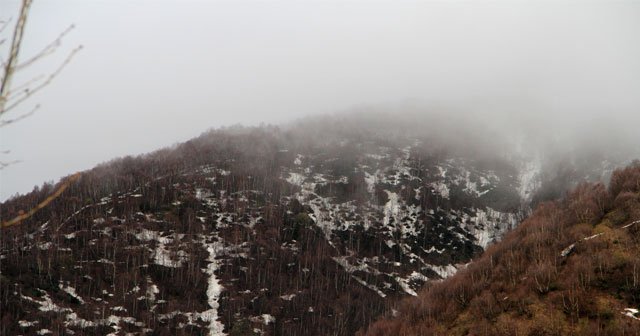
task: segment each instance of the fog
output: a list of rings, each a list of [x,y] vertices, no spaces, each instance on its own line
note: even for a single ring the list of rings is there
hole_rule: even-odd
[[[593,144],[605,151],[634,151],[640,142],[640,3],[631,1],[375,1],[77,1],[36,1],[29,16],[22,55],[32,55],[72,24],[76,25],[55,54],[20,72],[14,82],[19,83],[39,74],[52,72],[75,46],[85,46],[54,82],[23,105],[23,113],[38,103],[42,106],[35,115],[0,130],[0,150],[11,150],[1,161],[22,160],[0,171],[0,199],[31,190],[35,186],[118,156],[148,152],[196,136],[208,128],[236,124],[285,123],[305,116],[350,111],[402,114],[406,119],[416,115],[463,125],[459,132],[470,132],[475,128],[492,131],[506,141],[520,137],[536,148],[559,146],[567,150]],[[17,16],[18,1],[0,1],[0,19]],[[0,46],[4,60],[7,44]]]

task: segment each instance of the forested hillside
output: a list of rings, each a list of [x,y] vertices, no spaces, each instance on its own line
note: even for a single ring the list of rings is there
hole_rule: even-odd
[[[562,186],[608,175],[615,163],[596,156],[598,165],[543,161],[506,148],[505,143],[478,130],[455,137],[455,130],[471,125],[426,123],[405,119],[354,116],[307,119],[287,126],[235,127],[210,131],[184,143],[145,155],[117,159],[85,172],[63,194],[26,221],[2,230],[0,269],[2,334],[65,334],[243,335],[351,335],[370,324],[405,297],[417,296],[424,284],[436,289],[432,282],[455,274],[529,214],[532,204],[561,195]],[[2,223],[27,212],[50,195],[58,185],[47,184],[0,204]],[[599,218],[590,207],[578,215]],[[548,272],[548,259],[540,259],[541,272]],[[609,211],[609,203],[597,203],[597,211]],[[578,233],[589,236],[585,224]],[[561,242],[569,244],[577,233]],[[610,204],[622,202],[613,195]]]
[[[614,172],[608,188],[601,184],[580,184],[562,200],[540,204],[532,215],[500,242],[488,248],[484,254],[455,275],[445,281],[429,283],[415,299],[407,299],[390,311],[387,317],[377,322],[361,334],[370,335],[640,335],[640,192],[640,162],[628,167]]]

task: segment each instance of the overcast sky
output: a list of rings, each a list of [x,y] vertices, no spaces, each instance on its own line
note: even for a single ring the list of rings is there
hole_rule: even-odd
[[[280,123],[311,114],[334,112],[356,106],[409,101],[451,103],[478,115],[494,109],[508,115],[543,120],[561,115],[565,121],[574,119],[592,123],[604,118],[620,120],[621,125],[637,125],[640,108],[640,2],[608,1],[592,2],[526,1],[420,1],[145,1],[121,0],[35,1],[28,21],[23,56],[31,55],[72,24],[76,25],[56,54],[21,73],[16,82],[54,70],[71,49],[80,44],[85,47],[52,84],[24,105],[23,113],[37,103],[43,105],[36,115],[0,130],[0,150],[12,150],[2,161],[23,160],[1,171],[0,199],[31,190],[35,186],[116,157],[147,152],[193,137],[209,128],[233,124]],[[0,19],[15,18],[19,2],[11,0],[0,0]]]

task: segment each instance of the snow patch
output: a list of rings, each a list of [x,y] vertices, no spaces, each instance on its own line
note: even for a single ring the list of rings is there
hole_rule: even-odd
[[[431,185],[438,194],[443,198],[444,198],[448,199],[450,195],[450,191],[448,185],[443,181],[439,181],[431,184]]]
[[[72,287],[67,285],[68,286],[64,286],[63,283],[59,283],[59,288],[67,293],[71,296],[78,300],[81,304],[84,304],[86,302],[75,292],[75,288]]]
[[[25,328],[29,327],[34,326],[40,322],[38,321],[31,321],[21,320],[19,321],[18,322],[20,327]]]
[[[540,161],[535,159],[525,163],[520,169],[520,173],[518,177],[519,185],[518,189],[517,189],[522,201],[529,201],[533,196],[533,192],[539,188],[541,183],[540,177],[541,173],[541,165]]]
[[[263,320],[265,325],[272,324],[270,323],[275,323],[276,319],[275,317],[269,314],[264,314],[261,316]]]
[[[451,265],[437,266],[432,265],[431,268],[433,271],[437,273],[440,277],[444,279],[449,277],[455,274],[458,270],[455,266]]]
[[[294,185],[301,186],[302,186],[305,179],[305,176],[299,173],[289,173],[289,177],[286,178],[286,181]]]
[[[640,320],[640,318],[636,316],[639,312],[639,310],[634,308],[625,308],[623,312],[620,312],[624,315],[627,316],[636,320]]]
[[[200,314],[200,318],[204,321],[209,323],[209,335],[211,336],[224,335],[224,326],[219,320],[218,312],[219,304],[218,300],[219,300],[223,287],[220,283],[215,274],[215,271],[220,267],[220,261],[215,258],[225,249],[219,237],[214,237],[219,240],[209,243],[203,242],[203,246],[209,254],[207,260],[209,263],[203,271],[209,275],[207,291],[207,301],[211,309],[205,311]]]

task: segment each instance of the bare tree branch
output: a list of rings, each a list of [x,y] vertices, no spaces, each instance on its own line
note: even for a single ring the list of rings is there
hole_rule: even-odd
[[[0,127],[3,127],[21,120],[26,118],[34,114],[40,107],[40,105],[38,104],[29,112],[22,115],[13,119],[4,120],[0,120]]]
[[[18,20],[14,31],[10,49],[9,57],[4,66],[4,72],[2,77],[0,80],[0,116],[6,112],[4,107],[7,102],[7,98],[6,95],[9,89],[12,77],[13,77],[14,71],[23,37],[25,24],[27,19],[29,8],[32,2],[31,0],[23,0],[23,1]]]
[[[0,226],[3,230],[4,228],[18,224],[34,215],[37,211],[45,207],[54,200],[62,194],[70,185],[76,181],[81,177],[81,173],[76,173],[70,177],[60,185],[56,191],[50,195],[36,206],[28,211],[17,216],[10,220],[3,222]]]
[[[25,27],[32,0],[22,0],[19,16],[11,38],[6,61],[0,56],[2,72],[0,79],[0,118],[4,117],[6,113],[17,107],[30,97],[51,83],[69,63],[74,56],[83,46],[78,46],[69,53],[64,61],[51,73],[47,76],[43,75],[37,76],[17,86],[12,86],[12,80],[15,73],[54,53],[60,46],[64,37],[73,29],[74,25],[70,26],[65,30],[54,40],[26,61],[19,63],[18,58],[22,44]],[[1,223],[0,228],[4,228],[18,224],[46,206],[55,199],[72,183],[79,179],[81,173],[77,173],[61,183],[58,189],[35,207],[26,212],[21,212],[17,217]],[[10,119],[0,120],[0,127],[15,123],[34,114],[40,108],[39,103],[31,111]],[[17,160],[8,162],[0,162],[0,170],[21,161]],[[0,33],[6,28],[10,21],[0,21]],[[2,39],[0,45],[7,40]],[[10,151],[2,151],[4,155]],[[0,238],[3,233],[0,229]]]
[[[75,25],[70,25],[67,29],[60,34],[55,40],[48,45],[44,47],[41,51],[37,53],[32,57],[30,59],[15,66],[15,71],[20,70],[49,55],[53,54],[56,50],[61,44],[62,40],[69,32],[75,28]]]
[[[7,99],[10,99],[19,92],[27,89],[32,85],[44,79],[45,75],[44,74],[40,74],[25,82],[24,83],[10,89],[7,94]]]
[[[4,21],[0,21],[1,26],[0,27],[0,33],[2,33],[4,31],[11,21],[11,18],[7,19],[9,20]],[[2,45],[2,43],[7,39],[3,39],[0,41],[0,45]]]
[[[7,167],[20,162],[22,161],[18,160],[13,160],[15,161],[5,162],[0,162],[0,170],[2,170]]]
[[[61,71],[65,68],[78,51],[82,50],[82,46],[78,46],[78,47],[71,51],[67,58],[60,65],[53,73],[51,73],[45,81],[32,89],[25,89],[20,95],[16,97],[16,101],[7,106],[2,106],[0,109],[0,116],[5,113],[11,110],[23,102],[31,96],[45,87],[50,84],[53,79],[58,76]]]

